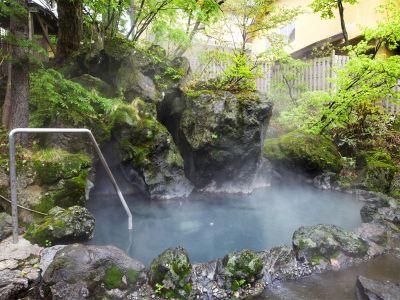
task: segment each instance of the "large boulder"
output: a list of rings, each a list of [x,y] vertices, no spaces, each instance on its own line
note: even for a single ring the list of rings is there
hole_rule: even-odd
[[[0,241],[4,240],[6,238],[12,234],[12,220],[11,216],[4,212],[1,212],[0,215]]]
[[[187,299],[192,290],[192,286],[191,275],[192,267],[186,250],[180,247],[167,249],[156,258],[153,261],[150,266],[148,274],[150,285],[162,295],[169,298]]]
[[[342,166],[341,161],[341,157],[336,147],[331,140],[321,135],[316,135],[300,131],[294,131],[278,138],[266,139],[264,147],[264,156],[272,162],[276,167],[284,167],[298,171],[306,172],[312,175],[316,175],[326,171],[339,172]]]
[[[59,244],[83,241],[86,241],[92,238],[94,228],[95,220],[91,213],[86,208],[78,206],[72,206],[71,208],[65,209],[59,207],[55,207],[51,209],[46,217],[41,221],[39,223],[30,225],[25,234],[25,239],[42,246],[49,246]]]
[[[356,295],[358,300],[391,300],[400,299],[400,283],[381,282],[370,279],[362,276],[358,276],[356,284]]]
[[[262,164],[261,157],[264,134],[272,112],[272,104],[260,95],[254,93],[239,95],[235,95],[228,92],[200,91],[198,92],[188,92],[184,95],[169,98],[164,101],[159,111],[159,118],[172,134],[185,162],[185,172],[187,176],[196,187],[207,190],[228,191],[235,189],[239,191],[250,189],[255,180],[255,175]]]
[[[366,242],[362,240],[354,233],[346,231],[340,227],[333,225],[321,224],[316,226],[301,227],[294,232],[293,237],[293,244],[294,250],[298,259],[313,264],[318,264],[323,261],[332,262],[332,259],[336,259],[339,255],[343,254],[347,257],[352,257],[354,258],[366,256],[368,250],[368,246]]]
[[[64,247],[55,254],[48,250],[47,254],[55,257],[50,257],[51,262],[45,270],[40,288],[42,293],[46,298],[59,299],[126,299],[127,294],[135,289],[145,281],[144,265],[138,261],[128,256],[121,250],[112,246],[90,246],[78,244],[75,244]],[[45,254],[41,260],[48,260]]]
[[[112,119],[112,133],[114,138],[118,141],[121,153],[121,157],[124,165],[131,171],[128,174],[136,175],[138,173],[145,186],[150,197],[158,199],[165,199],[177,197],[185,197],[189,195],[193,189],[192,185],[186,178],[184,172],[184,167],[182,158],[168,130],[155,119],[154,105],[137,99],[130,105],[120,105],[113,114]]]

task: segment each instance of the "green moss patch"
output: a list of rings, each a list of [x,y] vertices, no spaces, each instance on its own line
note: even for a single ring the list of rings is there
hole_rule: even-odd
[[[338,172],[342,167],[341,157],[336,147],[331,140],[323,136],[313,134],[299,131],[294,131],[278,138],[266,139],[264,145],[264,156],[274,163],[280,165],[308,172],[312,174],[320,173],[324,171],[329,171]]]
[[[61,149],[51,148],[35,152],[32,158],[34,163],[34,168],[37,174],[38,179],[41,184],[52,184],[61,179],[68,179],[79,175],[82,170],[90,167],[92,163],[90,158],[85,154],[81,153],[73,154]]]
[[[124,276],[124,272],[121,269],[114,265],[110,268],[106,270],[104,278],[104,283],[106,288],[110,290],[111,289],[113,289],[117,288],[121,289],[125,287],[125,285],[123,282],[122,277]]]

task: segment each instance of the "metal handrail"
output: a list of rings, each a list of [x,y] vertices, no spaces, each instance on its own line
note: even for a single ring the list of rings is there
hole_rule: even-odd
[[[128,229],[133,230],[132,219],[132,214],[115,179],[106,161],[94,136],[90,130],[85,128],[74,129],[66,128],[15,128],[9,132],[9,151],[10,173],[11,202],[13,233],[13,243],[18,243],[18,213],[17,190],[16,165],[15,162],[15,134],[20,133],[87,133],[90,137],[95,147],[97,153],[114,187],[121,202],[128,217]]]

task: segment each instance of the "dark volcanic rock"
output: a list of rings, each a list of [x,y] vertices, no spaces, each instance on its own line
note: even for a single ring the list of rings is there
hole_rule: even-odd
[[[400,285],[392,283],[385,283],[369,279],[362,276],[358,276],[356,286],[356,295],[358,300],[400,300]]]
[[[75,242],[85,241],[91,239],[93,235],[95,220],[93,216],[86,208],[78,206],[72,206],[71,208],[65,209],[59,207],[55,207],[50,210],[48,215],[41,221],[37,224],[32,224],[28,229],[24,237],[28,240],[39,245],[44,246]]]
[[[305,227],[301,227],[293,233],[293,242],[294,250],[298,259],[302,261],[306,261],[312,264],[319,264],[323,260],[329,261],[333,258],[335,258],[342,254],[349,257],[362,257],[366,255],[368,250],[367,243],[357,237],[357,235],[351,232],[348,232],[339,227],[332,225],[320,224],[320,225]]]
[[[167,126],[179,148],[185,163],[185,172],[187,176],[197,188],[213,191],[242,191],[251,190],[254,183],[256,173],[260,163],[264,134],[272,112],[272,104],[257,94],[235,95],[228,92],[221,93],[209,92],[207,93],[192,93],[166,99],[161,107],[160,117],[163,123]]]
[[[43,274],[43,279],[40,287],[42,295],[54,299],[125,299],[126,295],[145,281],[144,265],[138,261],[129,257],[121,250],[112,246],[89,246],[78,244],[74,244],[65,247],[58,251],[50,264]]]

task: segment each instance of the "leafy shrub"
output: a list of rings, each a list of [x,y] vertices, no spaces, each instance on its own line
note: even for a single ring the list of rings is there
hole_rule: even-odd
[[[87,127],[97,132],[106,132],[106,122],[104,116],[111,108],[113,103],[111,99],[104,98],[100,96],[94,91],[88,91],[79,84],[64,78],[62,74],[53,69],[41,69],[31,75],[30,86],[30,107],[31,111],[30,118],[30,126],[33,127]]]

